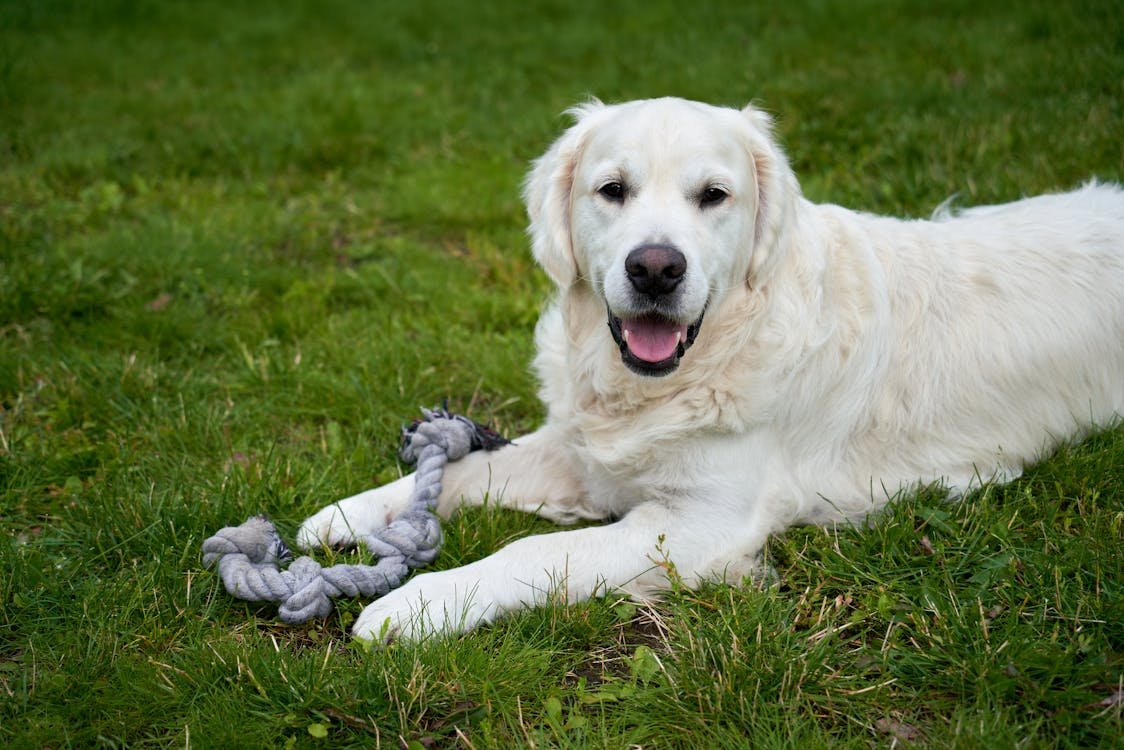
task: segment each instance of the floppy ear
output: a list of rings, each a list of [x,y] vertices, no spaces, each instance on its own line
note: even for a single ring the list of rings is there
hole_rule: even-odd
[[[571,286],[577,280],[578,268],[573,250],[570,226],[570,204],[574,176],[589,125],[588,115],[605,107],[600,101],[595,99],[566,111],[577,120],[549,149],[544,155],[535,161],[524,183],[523,195],[530,221],[529,229],[534,257],[555,283],[561,287]]]
[[[795,205],[800,196],[800,188],[784,154],[773,134],[773,120],[768,114],[748,104],[741,112],[748,123],[748,146],[754,168],[757,194],[755,215],[754,244],[750,261],[748,280],[751,286],[759,286],[765,282],[784,248]]]

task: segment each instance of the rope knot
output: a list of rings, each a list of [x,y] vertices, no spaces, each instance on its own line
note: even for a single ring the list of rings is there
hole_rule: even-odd
[[[472,451],[481,449],[491,451],[510,443],[507,439],[487,426],[475,422],[464,416],[450,413],[445,406],[431,410],[422,408],[423,419],[416,419],[402,430],[402,441],[398,456],[409,465],[419,463],[424,449],[431,445],[437,445],[449,461],[459,460]]]
[[[317,561],[310,557],[304,556],[295,560],[286,572],[290,580],[290,594],[280,602],[279,615],[283,621],[294,624],[302,623],[314,618],[327,616],[333,610],[328,588],[322,575],[323,569]]]
[[[291,560],[291,552],[267,517],[260,515],[252,517],[240,526],[225,527],[203,543],[203,562],[206,567],[213,567],[224,555],[237,554],[243,555],[253,564],[275,564]]]

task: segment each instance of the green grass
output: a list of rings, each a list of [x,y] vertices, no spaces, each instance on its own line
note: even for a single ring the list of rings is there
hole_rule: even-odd
[[[950,507],[928,493],[904,499],[864,530],[795,529],[770,545],[783,584],[767,591],[713,585],[645,609],[614,599],[529,612],[461,638],[367,654],[345,635],[361,606],[351,601],[325,622],[284,628],[270,610],[231,600],[199,562],[200,542],[220,527],[265,510],[291,535],[300,519],[328,501],[397,476],[393,446],[398,425],[442,398],[515,434],[542,419],[528,365],[535,312],[550,288],[527,253],[518,185],[527,165],[564,126],[560,111],[591,93],[610,100],[672,94],[735,105],[753,99],[779,115],[779,130],[808,196],[873,211],[922,216],[951,194],[970,205],[1124,176],[1124,25],[1117,2],[820,2],[692,4],[656,1],[597,3],[580,12],[567,2],[18,2],[0,1],[0,521],[0,743],[6,747],[401,747],[1120,747],[1124,741],[1124,430],[1107,431],[1044,462],[1021,480]],[[550,524],[515,513],[483,508],[454,519],[437,566],[459,565]]]

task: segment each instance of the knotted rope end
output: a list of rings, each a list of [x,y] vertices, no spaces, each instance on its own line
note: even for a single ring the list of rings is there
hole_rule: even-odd
[[[423,425],[441,420],[448,420],[458,423],[464,427],[469,443],[468,452],[477,450],[494,451],[512,442],[488,425],[476,422],[463,415],[451,413],[446,400],[441,406],[428,409],[421,407],[422,418],[413,420],[402,428],[400,445],[398,456],[406,463],[412,465],[418,461],[418,453],[414,445],[414,440],[418,431]]]
[[[291,551],[280,536],[272,522],[264,514],[251,517],[241,525],[225,527],[203,543],[203,562],[206,567],[213,567],[225,556],[231,554],[241,554],[246,556],[251,563],[271,565],[289,562],[292,558]]]

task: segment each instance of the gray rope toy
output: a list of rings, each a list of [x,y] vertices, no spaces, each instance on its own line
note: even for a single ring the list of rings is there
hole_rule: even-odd
[[[379,597],[400,585],[411,569],[430,564],[436,556],[443,538],[439,518],[433,511],[441,490],[441,480],[446,462],[458,460],[475,449],[494,450],[510,442],[491,429],[443,409],[422,410],[424,418],[404,428],[399,455],[405,463],[416,464],[415,485],[408,507],[384,528],[361,539],[379,560],[375,565],[337,565],[324,568],[308,555],[295,559],[285,571],[278,566],[292,560],[292,554],[271,521],[263,516],[252,517],[240,526],[226,527],[202,543],[203,563],[208,568],[216,566],[227,591],[234,597],[249,601],[279,602],[281,620],[296,625],[317,617],[326,617],[332,610],[332,597]]]

